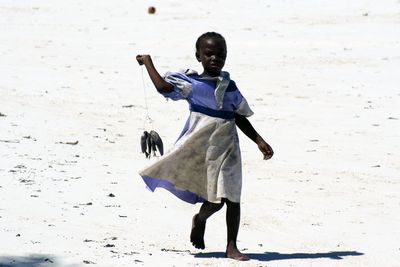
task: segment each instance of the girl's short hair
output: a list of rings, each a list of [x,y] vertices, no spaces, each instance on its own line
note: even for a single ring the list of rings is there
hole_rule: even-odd
[[[196,51],[199,51],[201,42],[204,40],[209,39],[220,39],[224,41],[225,43],[225,39],[221,34],[214,32],[208,32],[204,33],[200,36],[198,38],[196,42]]]

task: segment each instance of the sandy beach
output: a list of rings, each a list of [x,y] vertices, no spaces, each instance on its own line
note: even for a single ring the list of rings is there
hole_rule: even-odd
[[[347,0],[264,1],[150,1],[127,0],[115,1],[1,0],[0,8],[0,266],[210,266],[391,267],[400,266],[400,0]],[[155,91],[147,74],[135,61],[136,54],[151,54],[160,73],[189,68],[201,71],[201,65],[195,60],[195,39],[205,31],[218,31],[227,39],[228,53],[225,70],[229,72],[255,113],[249,120],[275,150],[273,159],[264,162],[256,146],[240,132],[243,167],[242,216],[237,246],[252,259],[246,263],[223,258],[226,241],[225,209],[209,219],[205,236],[206,250],[196,250],[189,241],[191,219],[201,206],[186,204],[161,188],[153,193],[147,190],[138,172],[157,158],[146,159],[140,149],[140,137],[144,129],[156,129],[161,136],[166,150],[172,147],[188,116],[188,103],[167,101]],[[148,14],[148,6],[156,7],[156,14]]]

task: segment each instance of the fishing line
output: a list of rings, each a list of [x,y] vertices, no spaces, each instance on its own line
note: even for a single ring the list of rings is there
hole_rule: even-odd
[[[145,104],[145,108],[146,114],[143,123],[143,129],[146,129],[146,124],[148,121],[151,127],[153,122],[153,121],[149,115],[149,111],[147,97],[147,92],[144,79],[143,68],[145,67],[141,66],[141,72],[142,84],[144,95]]]

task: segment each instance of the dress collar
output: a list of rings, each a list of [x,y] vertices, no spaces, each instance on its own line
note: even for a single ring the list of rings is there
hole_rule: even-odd
[[[221,71],[220,75],[217,77],[201,77],[195,70],[187,69],[185,72],[186,75],[195,75],[199,76],[201,80],[207,80],[216,81],[216,87],[214,91],[214,94],[218,109],[222,109],[223,107],[223,100],[225,92],[228,86],[230,81],[230,77],[229,73],[225,71]]]

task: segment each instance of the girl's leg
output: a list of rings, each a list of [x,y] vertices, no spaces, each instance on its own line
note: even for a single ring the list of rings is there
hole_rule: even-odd
[[[223,207],[224,203],[222,200],[222,202],[217,204],[209,202],[205,201],[207,202],[204,202],[200,209],[199,213],[194,216],[192,220],[192,228],[191,232],[190,239],[192,243],[196,248],[203,249],[205,248],[204,239],[204,235],[206,223],[206,220],[213,214],[218,211]]]
[[[238,250],[236,242],[240,223],[240,203],[237,203],[226,200],[227,208],[226,216],[227,232],[227,240],[226,257],[242,261],[249,260],[248,256],[244,255]]]

